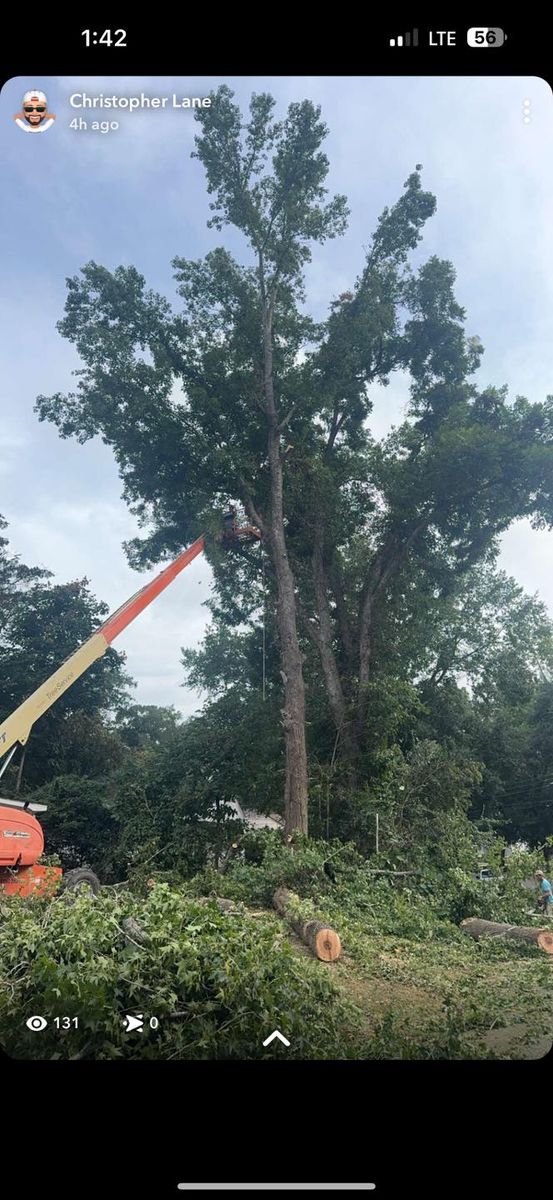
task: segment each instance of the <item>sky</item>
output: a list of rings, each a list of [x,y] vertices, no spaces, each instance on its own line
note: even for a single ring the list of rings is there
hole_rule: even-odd
[[[79,362],[74,349],[56,331],[66,298],[66,281],[91,259],[108,268],[134,264],[150,286],[178,305],[171,264],[173,257],[201,258],[224,237],[206,226],[210,213],[202,165],[191,157],[196,129],[192,110],[172,107],[172,97],[201,96],[227,82],[244,108],[253,92],[270,91],[282,116],[290,102],[307,98],[320,105],[328,130],[329,190],[347,195],[351,215],[345,236],[316,249],[306,273],[307,305],[315,319],[323,319],[331,301],[355,282],[381,209],[397,201],[408,174],[421,162],[423,187],[437,195],[437,213],[428,223],[413,262],[420,263],[433,254],[452,261],[457,272],[456,294],[467,313],[467,333],[479,336],[486,350],[475,381],[481,386],[508,384],[510,393],[542,401],[553,389],[553,93],[540,78],[194,77],[181,78],[12,78],[0,94],[0,153],[3,181],[0,209],[0,511],[7,520],[11,551],[28,563],[50,569],[56,583],[87,576],[93,593],[114,610],[152,575],[129,569],[122,543],[141,531],[126,507],[112,451],[97,438],[83,445],[60,438],[54,425],[39,422],[33,409],[37,395],[72,391]],[[201,705],[201,694],[184,687],[179,648],[197,646],[207,625],[211,570],[201,556],[127,629],[117,644],[137,685],[132,698],[139,704],[174,704],[186,717]],[[553,618],[553,531],[533,531],[527,522],[518,522],[503,536],[500,563],[527,591],[541,595]],[[396,375],[388,389],[375,390],[371,427],[381,437],[403,418],[408,397],[408,378]],[[26,135],[14,122],[25,92],[36,86],[46,93],[55,124],[42,135]],[[169,97],[165,108],[137,110],[71,107],[70,95]],[[105,133],[91,129],[93,121],[118,121],[118,128]],[[239,256],[243,245],[231,231],[224,241]],[[88,128],[70,127],[82,118]]]

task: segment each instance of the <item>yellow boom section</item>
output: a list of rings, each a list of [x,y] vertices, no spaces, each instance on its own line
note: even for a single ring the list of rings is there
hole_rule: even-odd
[[[26,743],[34,723],[75,681],[93,662],[104,654],[109,644],[100,633],[95,633],[77,650],[33,693],[0,725],[0,755],[6,754],[16,742]]]
[[[176,577],[205,547],[205,540],[203,535],[178,555],[173,562],[136,593],[123,605],[37,689],[0,725],[0,759],[18,743],[25,744],[35,721],[85,672],[92,663],[103,655],[115,637],[133,621]]]

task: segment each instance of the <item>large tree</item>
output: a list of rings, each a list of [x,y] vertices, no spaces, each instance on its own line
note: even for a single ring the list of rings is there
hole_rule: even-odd
[[[150,563],[218,524],[217,509],[237,498],[262,532],[271,570],[267,572],[267,594],[274,604],[286,756],[285,805],[287,828],[307,829],[307,776],[303,658],[308,641],[316,651],[338,743],[352,783],[362,778],[372,684],[386,651],[441,605],[450,608],[462,593],[464,576],[480,563],[493,563],[499,535],[518,516],[550,523],[553,470],[552,403],[510,402],[505,388],[479,390],[471,379],[483,351],[478,338],[466,336],[464,312],[454,297],[454,268],[434,256],[414,270],[411,257],[435,208],[435,197],[422,189],[419,166],[408,178],[399,201],[381,215],[358,279],[331,304],[328,319],[316,324],[305,314],[302,275],[313,246],[343,231],[346,213],[344,197],[324,198],[328,163],[321,147],[326,133],[317,108],[307,101],[290,106],[284,121],[276,121],[271,96],[253,96],[246,121],[225,86],[197,116],[200,126],[195,152],[205,168],[215,228],[232,225],[244,236],[245,265],[220,246],[200,261],[174,258],[181,310],[149,290],[135,268],[106,269],[91,262],[69,284],[61,333],[76,345],[83,364],[75,393],[38,398],[39,417],[56,422],[62,436],[84,440],[99,433],[114,450],[128,501],[150,533],[128,547],[134,563]],[[261,595],[251,562],[234,559],[232,569],[214,543],[208,550],[216,574],[218,627],[253,618]],[[372,390],[400,370],[410,373],[407,420],[381,442],[371,437]]]
[[[98,431],[114,447],[129,497],[144,518],[152,518],[154,533],[137,552],[144,561],[178,545],[201,526],[213,529],[217,507],[238,496],[262,533],[274,569],[278,629],[284,697],[282,713],[286,754],[285,805],[287,828],[307,831],[307,773],[304,684],[296,619],[295,582],[286,543],[283,438],[297,406],[306,418],[299,350],[316,335],[313,323],[301,313],[303,269],[311,256],[311,245],[336,236],[345,228],[345,198],[325,199],[328,162],[321,148],[327,132],[317,108],[308,101],[290,105],[284,122],[274,120],[274,100],[266,95],[252,97],[249,120],[245,124],[227,86],[211,96],[212,106],[197,114],[201,127],[195,150],[204,166],[217,230],[230,223],[243,233],[252,265],[241,266],[221,247],[199,262],[176,258],[174,264],[185,313],[174,316],[163,299],[144,291],[144,280],[131,268],[113,272],[89,263],[79,279],[71,279],[62,333],[74,341],[84,362],[77,395],[38,398],[39,413],[56,421],[63,435],[85,439]],[[174,399],[175,379],[183,386],[183,400]]]

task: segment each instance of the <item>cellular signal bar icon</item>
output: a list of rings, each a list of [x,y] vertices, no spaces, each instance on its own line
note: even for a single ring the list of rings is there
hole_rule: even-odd
[[[418,29],[415,29],[411,32],[407,32],[403,35],[400,35],[394,38],[390,38],[389,43],[390,47],[409,47],[411,46],[416,47],[419,43]]]

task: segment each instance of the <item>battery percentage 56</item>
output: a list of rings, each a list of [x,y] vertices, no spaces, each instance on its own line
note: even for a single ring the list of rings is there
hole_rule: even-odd
[[[468,45],[474,48],[489,48],[502,46],[506,40],[506,36],[503,30],[499,28],[477,28],[473,27],[468,30],[467,35],[467,41]]]

